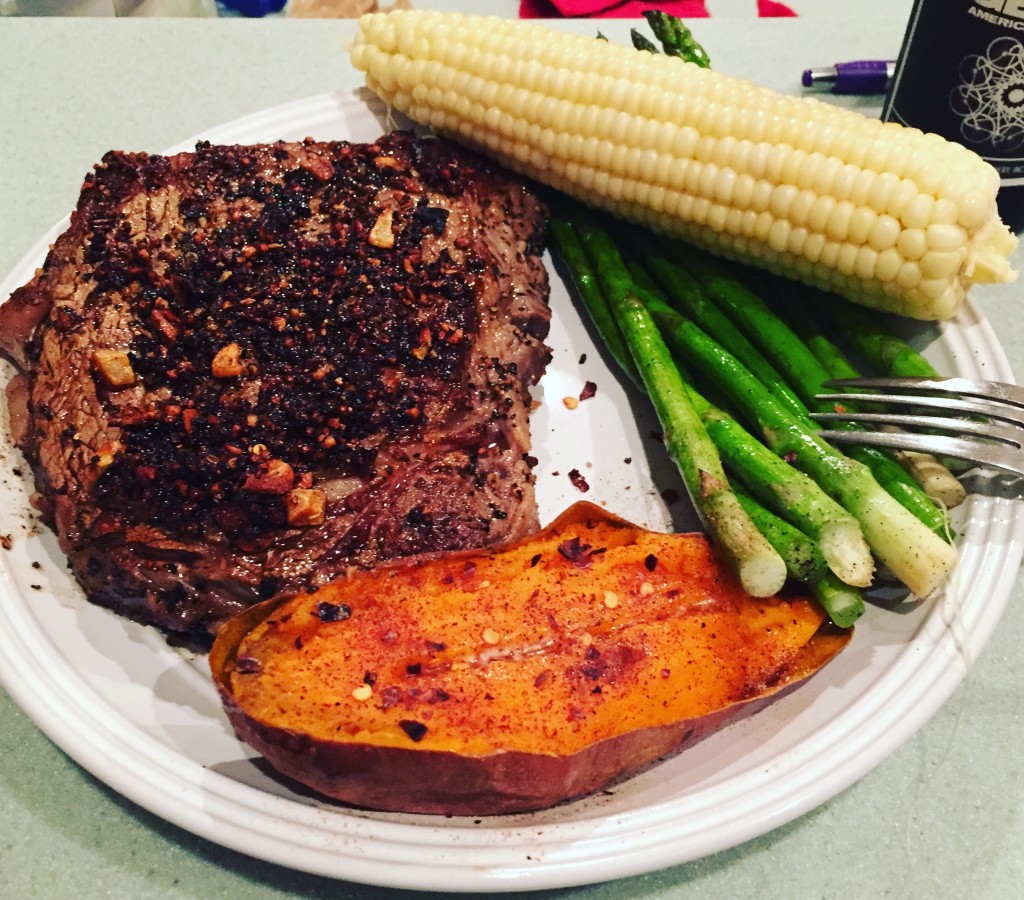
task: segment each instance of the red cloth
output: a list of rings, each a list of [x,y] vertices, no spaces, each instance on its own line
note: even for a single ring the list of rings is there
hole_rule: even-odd
[[[629,18],[640,17],[645,10],[658,9],[672,14],[682,19],[705,18],[709,16],[704,0],[661,0],[657,2],[642,2],[638,0],[520,0],[520,18],[602,17],[617,18]],[[775,0],[757,0],[758,13],[760,17],[796,17],[796,13],[786,5]]]
[[[760,17],[797,17],[797,13],[784,4],[770,0],[758,0],[758,13]]]

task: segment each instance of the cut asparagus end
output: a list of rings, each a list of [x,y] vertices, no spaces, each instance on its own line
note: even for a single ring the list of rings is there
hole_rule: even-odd
[[[922,525],[916,517],[880,488],[875,495],[851,510],[860,522],[867,542],[878,559],[919,598],[928,597],[940,587],[957,563],[958,555],[956,548]]]
[[[821,579],[809,585],[811,592],[829,615],[835,625],[844,628],[850,628],[864,612],[865,606],[863,598],[859,590],[844,583],[829,572]]]
[[[752,597],[769,597],[775,595],[782,589],[787,577],[786,565],[782,558],[750,520],[733,492],[727,487],[705,497],[703,505],[706,525],[714,543],[729,557],[734,566],[743,587]]]
[[[896,454],[897,461],[915,478],[927,495],[947,509],[955,508],[966,499],[966,490],[947,467],[932,455],[913,451],[901,451]]]
[[[874,572],[874,561],[860,525],[854,520],[845,519],[828,523],[822,530],[819,536],[820,546],[831,571],[845,584],[857,587],[866,587],[871,584]]]

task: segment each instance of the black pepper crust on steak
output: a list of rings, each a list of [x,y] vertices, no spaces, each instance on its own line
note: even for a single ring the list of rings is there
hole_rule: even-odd
[[[529,452],[529,391],[548,363],[548,279],[540,258],[547,212],[526,185],[494,165],[449,143],[398,132],[370,144],[312,142],[246,146],[197,145],[196,152],[167,157],[111,152],[87,178],[69,228],[56,242],[37,276],[0,307],[0,343],[21,370],[7,389],[14,437],[34,467],[38,505],[54,528],[88,597],[131,617],[195,637],[214,633],[225,619],[261,598],[321,584],[352,566],[370,566],[392,558],[503,543],[538,527]]]

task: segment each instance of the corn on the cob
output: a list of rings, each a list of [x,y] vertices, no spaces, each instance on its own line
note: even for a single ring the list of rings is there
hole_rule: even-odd
[[[843,295],[859,303],[922,319],[946,318],[956,312],[971,284],[1009,281],[1016,277],[1007,260],[1017,240],[996,213],[997,172],[971,151],[934,135],[878,121],[810,98],[792,97],[679,60],[515,20],[418,11],[364,15],[350,56],[375,94],[417,122],[487,153],[509,167],[623,217],[711,250]]]

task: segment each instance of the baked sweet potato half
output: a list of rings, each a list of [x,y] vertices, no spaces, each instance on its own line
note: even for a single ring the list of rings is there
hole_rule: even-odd
[[[328,796],[359,806],[395,811],[460,815],[501,814],[542,808],[590,792],[696,740],[749,704],[809,676],[842,649],[850,634],[830,631],[819,607],[807,597],[752,599],[720,565],[703,535],[651,533],[579,502],[541,532],[498,551],[472,552],[352,574],[312,593],[270,600],[246,611],[222,628],[209,655],[213,675],[234,730],[282,773]]]

